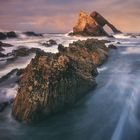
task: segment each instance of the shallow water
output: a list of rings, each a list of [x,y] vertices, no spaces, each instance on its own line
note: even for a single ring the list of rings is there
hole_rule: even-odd
[[[66,111],[47,119],[47,120],[33,126],[28,126],[24,124],[18,122],[13,119],[11,115],[11,107],[6,108],[4,112],[0,113],[0,140],[41,140],[39,139],[46,140],[140,140],[140,91],[140,85],[139,87],[140,79],[140,39],[124,38],[121,36],[117,36],[116,35],[117,39],[111,41],[119,41],[122,43],[117,45],[119,49],[110,51],[110,56],[107,63],[102,66],[103,67],[98,68],[99,74],[96,79],[98,84],[97,88],[90,93],[86,96],[81,99],[74,107]],[[2,84],[0,84],[0,88],[10,89],[6,93],[10,96],[11,91],[9,91],[17,85],[12,84],[17,77],[12,76],[9,84],[7,80]],[[0,98],[4,97],[0,90]],[[63,43],[65,39],[64,36]],[[67,41],[64,43],[68,43]]]

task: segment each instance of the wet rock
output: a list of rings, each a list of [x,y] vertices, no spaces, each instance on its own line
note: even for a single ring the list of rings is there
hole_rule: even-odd
[[[54,114],[70,107],[78,100],[96,86],[95,78],[98,74],[97,70],[97,66],[103,63],[107,59],[108,55],[108,49],[102,41],[90,39],[83,41],[77,41],[70,44],[68,48],[61,45],[60,44],[58,48],[60,52],[56,54],[48,53],[43,53],[39,52],[34,59],[32,59],[29,65],[24,69],[20,78],[19,83],[18,93],[15,100],[13,104],[12,113],[15,118],[20,121],[24,121],[28,123],[32,123],[46,118],[46,117]]]
[[[13,45],[6,43],[4,43],[0,41],[0,47],[13,47]]]
[[[51,39],[43,43],[40,44],[46,47],[50,47],[54,45],[57,45],[57,42],[54,40]]]
[[[40,34],[30,31],[24,32],[24,34],[28,36],[33,36],[37,37],[38,36],[42,36],[42,34]]]
[[[59,52],[64,52],[65,51],[65,47],[61,44],[59,44],[58,47]]]
[[[16,38],[17,36],[17,34],[13,31],[9,31],[11,32],[7,32],[6,34],[8,38]]]
[[[117,49],[117,46],[113,45],[114,44],[109,44],[108,47],[110,49]]]
[[[0,40],[3,40],[9,38],[16,38],[17,36],[17,34],[13,31],[9,31],[11,32],[0,32]]]
[[[89,15],[82,11],[81,13],[80,11],[79,18],[76,25],[73,29],[73,33],[72,31],[69,35],[75,35],[90,36],[109,36],[109,34],[105,31],[103,27],[106,25],[115,33],[120,33],[120,31],[114,26],[109,22],[102,16],[98,13],[97,12],[93,12]]]
[[[0,32],[0,40],[3,40],[7,38],[6,34],[2,32]]]

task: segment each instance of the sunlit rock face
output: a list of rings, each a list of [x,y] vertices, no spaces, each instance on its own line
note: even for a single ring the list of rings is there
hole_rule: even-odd
[[[24,121],[28,123],[32,123],[43,119],[50,115],[54,114],[73,105],[77,100],[86,94],[92,89],[96,86],[95,76],[98,74],[97,69],[97,65],[101,65],[108,57],[108,50],[104,44],[104,42],[92,39],[89,39],[85,41],[78,41],[71,44],[66,48],[60,44],[58,48],[59,53],[55,54],[49,53],[39,53],[30,63],[24,70],[19,81],[18,93],[15,100],[13,104],[12,113],[15,118],[20,121]]]
[[[69,35],[75,35],[90,36],[108,36],[108,34],[104,29],[103,27],[106,25],[115,33],[120,33],[120,31],[118,30],[109,22],[102,16],[98,13],[97,12],[93,12],[89,15],[82,11],[83,12],[80,12],[78,20],[76,25],[73,29],[73,33],[72,31]]]

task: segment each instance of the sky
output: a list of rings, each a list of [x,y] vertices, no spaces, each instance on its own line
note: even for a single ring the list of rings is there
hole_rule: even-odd
[[[5,30],[31,31],[39,32],[58,33],[65,33],[71,31],[76,22],[78,15],[81,10],[86,12],[89,14],[93,11],[97,11],[119,29],[124,32],[140,32],[140,0],[0,0],[0,29]]]

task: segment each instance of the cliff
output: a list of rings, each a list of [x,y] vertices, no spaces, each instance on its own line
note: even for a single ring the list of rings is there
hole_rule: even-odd
[[[58,48],[60,52],[56,54],[48,53],[38,53],[36,56],[24,70],[20,78],[19,83],[18,93],[15,100],[13,104],[12,113],[15,118],[20,121],[24,121],[28,123],[32,123],[38,121],[47,117],[48,116],[67,108],[71,106],[80,98],[86,94],[92,89],[96,86],[95,78],[98,73],[96,68],[104,62],[107,58],[108,54],[108,50],[104,44],[105,42],[92,39],[89,39],[85,41],[80,41],[74,42],[66,48],[60,44]]]

